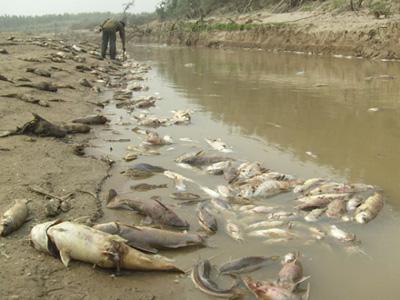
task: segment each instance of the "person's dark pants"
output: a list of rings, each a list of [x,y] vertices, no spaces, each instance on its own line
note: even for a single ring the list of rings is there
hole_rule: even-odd
[[[103,30],[102,41],[102,43],[101,54],[104,59],[106,56],[107,49],[109,43],[110,49],[110,57],[111,59],[115,59],[116,57],[116,32],[113,30]]]

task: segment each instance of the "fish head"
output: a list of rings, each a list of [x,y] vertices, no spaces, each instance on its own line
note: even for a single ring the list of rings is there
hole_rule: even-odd
[[[283,259],[281,263],[283,264],[287,264],[292,262],[296,260],[297,259],[297,255],[294,253],[293,252],[286,254],[283,258]]]
[[[363,211],[363,212],[358,213],[355,217],[356,222],[361,224],[365,224],[366,223],[371,219],[371,215],[367,211]]]
[[[12,223],[12,219],[10,218],[5,218],[1,221],[0,226],[0,236],[2,236],[4,237],[12,233],[13,229]]]
[[[52,226],[57,224],[61,222],[62,221],[57,220],[55,221],[48,222],[40,224],[39,224],[33,227],[30,234],[30,242],[33,247],[37,250],[44,252],[49,252],[48,247],[49,238],[47,234],[48,229]]]

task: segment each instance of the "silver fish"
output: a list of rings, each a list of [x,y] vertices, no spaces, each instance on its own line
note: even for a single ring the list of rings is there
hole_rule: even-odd
[[[379,213],[383,207],[384,205],[384,201],[382,196],[380,193],[376,193],[370,197],[359,207],[357,209],[355,213],[355,219],[358,223],[363,224],[367,223],[375,218]]]
[[[219,268],[219,272],[223,274],[235,274],[252,272],[257,270],[265,266],[272,261],[277,261],[279,258],[279,256],[272,256],[268,257],[264,256],[252,256],[248,257],[245,257],[228,262],[224,264]]]

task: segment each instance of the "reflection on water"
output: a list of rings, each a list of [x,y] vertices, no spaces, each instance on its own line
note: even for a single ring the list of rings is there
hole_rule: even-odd
[[[400,169],[396,167],[400,162],[398,154],[400,150],[400,83],[400,65],[396,63],[380,63],[362,60],[352,60],[332,58],[319,58],[295,55],[276,55],[252,51],[228,51],[174,49],[176,50],[154,49],[150,56],[160,62],[158,69],[161,75],[166,78],[189,99],[211,113],[213,118],[237,129],[244,135],[254,135],[287,152],[291,152],[303,162],[311,159],[305,152],[311,152],[318,156],[317,163],[328,166],[353,181],[362,181],[380,186],[385,189],[390,200],[395,205],[400,205],[400,191],[398,181]],[[394,79],[371,79],[371,77],[384,74],[395,75]],[[379,107],[379,112],[367,111],[373,107]]]
[[[252,255],[280,255],[295,250],[301,251],[306,275],[311,275],[312,299],[337,300],[385,299],[392,300],[398,299],[400,289],[397,282],[400,277],[400,254],[399,218],[395,208],[400,205],[397,179],[399,175],[397,154],[400,146],[400,128],[398,96],[399,92],[398,80],[366,80],[367,77],[383,74],[400,75],[400,65],[381,63],[290,55],[277,55],[263,52],[135,47],[134,52],[135,59],[149,61],[155,68],[148,74],[150,93],[159,92],[163,99],[150,112],[158,116],[169,116],[172,109],[194,108],[193,124],[189,126],[175,126],[156,129],[161,135],[170,134],[176,142],[171,150],[160,149],[161,156],[140,157],[137,162],[146,162],[176,171],[200,184],[213,188],[225,181],[220,177],[207,175],[199,171],[180,169],[173,161],[178,155],[201,148],[208,149],[204,137],[220,137],[235,149],[231,156],[238,159],[262,162],[265,166],[303,178],[321,176],[344,180],[358,181],[381,186],[392,205],[386,207],[376,220],[365,226],[354,224],[339,224],[343,228],[354,233],[363,242],[360,246],[365,254],[349,254],[347,245],[327,239],[316,242],[295,239],[281,244],[269,244],[267,239],[245,237],[245,243],[239,243],[228,237],[224,229],[226,215],[218,213],[219,231],[208,239],[208,248],[162,252],[175,259],[178,265],[188,269],[201,258],[213,257],[213,263],[220,264],[229,259]],[[112,176],[104,188],[115,188],[126,196],[144,199],[158,195],[182,217],[190,222],[190,231],[195,232],[200,229],[196,219],[194,206],[182,206],[167,195],[175,191],[171,181],[160,174],[142,182],[155,184],[168,183],[168,189],[145,193],[132,192],[130,186],[139,182],[131,180],[119,173],[135,162],[127,163],[121,160],[129,144],[139,144],[143,138],[131,132],[133,125],[117,125],[124,121],[132,121],[132,115],[111,105],[105,111],[111,119],[112,131],[101,132],[97,150],[117,160]],[[194,288],[189,278],[154,274],[140,276],[142,283],[151,282],[151,291],[160,299],[212,299]],[[127,211],[105,210],[103,221],[117,220],[131,224],[144,219]],[[280,205],[290,210],[293,206],[294,194],[289,193],[257,203],[265,205]],[[275,279],[280,265],[273,265],[251,274],[256,279]],[[130,138],[131,143],[108,143],[105,139]],[[189,192],[201,193],[197,184],[189,184]],[[190,137],[199,143],[185,143],[178,140],[183,137]],[[379,112],[368,112],[370,107],[379,107]],[[325,230],[328,224],[314,224]],[[228,284],[230,278],[224,278],[223,283]],[[245,222],[238,216],[237,222]]]

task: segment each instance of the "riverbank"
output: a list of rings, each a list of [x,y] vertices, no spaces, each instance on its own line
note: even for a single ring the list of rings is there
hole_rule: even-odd
[[[366,11],[348,12],[337,14],[318,11],[275,14],[265,11],[258,11],[243,15],[233,15],[215,16],[207,18],[201,23],[195,20],[187,21],[154,22],[143,26],[131,32],[131,39],[138,43],[158,43],[162,44],[225,48],[252,48],[273,51],[280,51],[301,52],[306,54],[325,55],[339,55],[357,57],[387,59],[400,59],[400,51],[398,45],[400,37],[399,15],[394,15],[386,18],[378,19]]]

